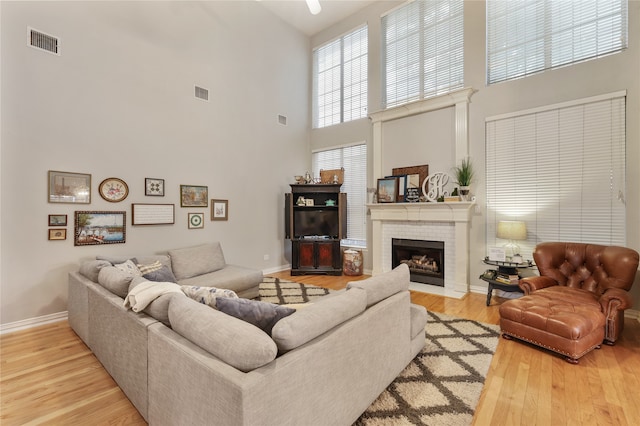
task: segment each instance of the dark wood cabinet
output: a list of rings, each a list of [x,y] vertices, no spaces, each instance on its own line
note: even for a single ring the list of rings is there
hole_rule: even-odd
[[[342,275],[342,268],[340,244],[341,239],[346,238],[346,213],[347,201],[346,194],[340,192],[340,184],[314,184],[310,185],[291,185],[292,191],[285,195],[285,229],[286,237],[292,241],[292,275],[313,274],[319,274]]]

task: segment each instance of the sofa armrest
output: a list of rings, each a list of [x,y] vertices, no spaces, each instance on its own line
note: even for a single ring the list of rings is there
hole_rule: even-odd
[[[523,278],[519,281],[519,287],[523,290],[525,295],[527,295],[537,290],[558,285],[557,281],[556,281],[549,277],[543,276],[535,276],[531,277],[527,277]]]

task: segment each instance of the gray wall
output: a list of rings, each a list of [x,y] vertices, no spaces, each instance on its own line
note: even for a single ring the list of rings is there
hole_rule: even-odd
[[[227,261],[264,270],[278,269],[289,262],[283,227],[284,195],[296,174],[308,167],[310,40],[274,17],[257,2],[1,2],[1,242],[0,323],[4,324],[66,311],[67,273],[96,254],[147,254],[216,240],[222,243]],[[75,247],[73,243],[73,217],[76,210],[127,211],[126,244]],[[47,174],[48,169],[92,174],[92,204],[48,204],[47,199]],[[208,185],[210,198],[229,199],[229,221],[210,222],[208,208],[180,208],[179,185]],[[131,203],[175,203],[175,225],[131,227],[131,207]],[[116,204],[104,201],[96,191],[101,180],[114,176],[127,181],[131,193],[125,201]],[[61,56],[52,55],[27,46],[27,26],[61,38]],[[67,241],[47,241],[48,214],[68,214]],[[144,177],[165,178],[165,198],[144,196]],[[187,229],[187,212],[205,212],[204,230]],[[210,89],[210,103],[194,99],[194,84]],[[288,116],[286,127],[277,123],[278,113]]]
[[[639,0],[630,0],[629,5],[629,48],[621,53],[513,81],[487,86],[485,82],[485,1],[465,1],[465,87],[472,87],[478,91],[472,96],[469,112],[470,120],[470,155],[479,175],[472,189],[478,200],[478,208],[473,218],[470,238],[471,254],[470,277],[478,277],[487,267],[480,261],[485,255],[485,119],[492,116],[623,90],[627,90],[627,246],[640,251],[640,134],[640,4]],[[450,122],[436,118],[442,110],[415,117],[393,121],[393,131],[398,137],[394,147],[401,153],[385,159],[385,174],[404,160],[403,166],[429,164],[430,172],[449,171],[454,165],[453,156],[444,150],[434,156],[432,141],[434,134],[446,143]],[[380,15],[395,5],[380,2],[311,38],[312,47],[319,46],[367,21],[369,31],[369,112],[381,110]],[[363,140],[371,146],[371,130],[366,119],[311,131],[311,148],[315,149]],[[632,290],[635,310],[640,310],[640,272]],[[480,291],[485,283],[472,279],[471,285]],[[371,269],[370,253],[365,253],[365,269]],[[416,134],[423,136],[423,144],[416,143]],[[375,187],[373,176],[369,176],[369,187]],[[441,128],[444,121],[446,129]]]

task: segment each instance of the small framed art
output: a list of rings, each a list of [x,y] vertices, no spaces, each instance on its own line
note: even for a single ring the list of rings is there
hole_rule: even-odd
[[[49,229],[48,232],[48,240],[66,240],[67,233],[66,229]]]
[[[65,203],[88,204],[91,202],[91,174],[76,173],[72,172],[52,171],[48,171],[48,202],[53,203]]]
[[[164,196],[165,194],[164,190],[165,184],[164,179],[154,178],[145,178],[145,196]]]
[[[67,226],[67,215],[65,214],[50,214],[52,215],[48,215],[48,225],[51,226]]]
[[[398,193],[398,179],[395,177],[390,177],[388,178],[382,178],[378,179],[377,184],[377,194],[378,203],[392,203],[396,202]]]
[[[180,191],[181,207],[208,207],[208,186],[180,185]]]
[[[132,203],[132,225],[159,225],[174,224],[175,220],[175,204],[156,204],[136,203]]]
[[[224,221],[228,220],[228,200],[221,200],[211,199],[211,221]]]
[[[126,237],[126,211],[75,211],[74,236],[74,246],[125,243]]]
[[[189,213],[188,216],[188,229],[199,229],[204,228],[204,213]]]

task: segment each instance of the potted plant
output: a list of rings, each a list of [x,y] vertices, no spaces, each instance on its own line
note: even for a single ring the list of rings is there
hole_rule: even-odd
[[[473,180],[474,176],[474,171],[470,159],[464,160],[463,158],[461,165],[454,167],[455,183],[459,185],[459,192],[461,201],[469,201],[470,185]]]

